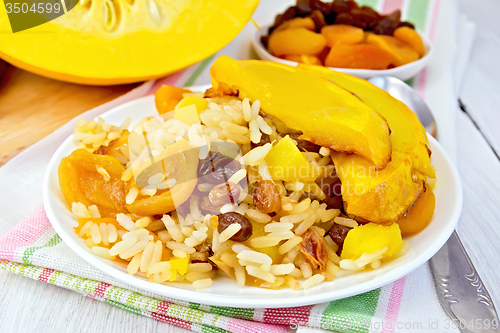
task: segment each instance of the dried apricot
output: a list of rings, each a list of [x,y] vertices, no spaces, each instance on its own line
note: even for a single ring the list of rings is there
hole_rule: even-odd
[[[429,223],[434,213],[435,205],[435,196],[432,190],[428,187],[420,196],[415,203],[415,205],[410,210],[407,216],[397,220],[399,226],[403,237],[404,237],[416,234],[423,230]]]
[[[351,44],[336,44],[330,51],[325,61],[325,65],[329,67],[348,68],[373,69],[387,69],[393,60],[393,58],[391,54],[383,49],[375,45],[359,44],[349,45]]]
[[[70,205],[75,202],[80,202],[87,206],[94,205],[98,207],[101,216],[106,217],[114,216],[118,213],[127,213],[125,205],[125,183],[120,179],[125,170],[122,164],[115,157],[90,153],[84,149],[77,149],[68,156],[62,159],[58,169],[60,188],[66,200]]]
[[[325,38],[327,42],[327,47],[333,47],[337,43],[354,44],[362,42],[364,38],[364,33],[363,29],[349,25],[339,24],[325,26],[321,29],[321,33]]]
[[[286,57],[285,55],[285,60],[294,61],[300,63],[308,64],[313,65],[322,65],[321,61],[317,56],[313,55],[287,55]]]
[[[276,28],[275,31],[279,31],[289,29],[302,27],[312,31],[315,31],[316,27],[315,23],[312,18],[306,17],[308,18],[304,18],[298,17],[285,22]]]
[[[133,172],[138,175],[130,179],[127,184],[127,191],[142,184],[148,184],[148,178],[155,175],[159,172],[163,172],[165,181],[175,180],[175,184],[170,189],[167,184],[166,189],[158,190],[155,195],[151,196],[139,194],[133,202],[127,204],[127,208],[131,213],[142,216],[162,214],[167,213],[175,209],[188,200],[197,183],[198,151],[192,144],[184,140],[180,140],[175,143],[167,147],[167,149],[155,158],[154,162]]]
[[[272,54],[276,56],[293,55],[314,55],[322,51],[326,45],[326,39],[320,34],[311,31],[302,27],[289,29],[273,32],[269,39],[269,49]]]
[[[396,66],[401,66],[419,59],[418,53],[405,43],[396,38],[391,36],[381,35],[376,35],[372,33],[366,33],[366,41],[368,44],[377,46],[381,48],[390,53],[393,57],[393,64]]]
[[[425,48],[422,40],[418,33],[414,30],[405,26],[403,26],[396,29],[393,36],[399,40],[407,44],[414,50],[418,53],[420,57],[424,56],[426,52],[425,53]]]

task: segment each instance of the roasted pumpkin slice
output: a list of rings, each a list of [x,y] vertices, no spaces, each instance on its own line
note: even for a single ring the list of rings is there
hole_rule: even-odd
[[[122,175],[125,170],[122,164],[115,157],[90,153],[84,149],[77,149],[68,156],[62,159],[58,169],[60,188],[68,204],[80,202],[87,206],[94,205],[98,207],[100,214],[104,217],[114,216],[119,213],[127,213],[125,205],[125,184],[121,179]]]
[[[425,130],[414,113],[407,106],[384,91],[364,80],[325,68],[317,66],[299,65],[300,69],[308,72],[317,74],[335,83],[358,96],[365,103],[384,116],[387,120],[391,129],[392,161],[382,170],[377,170],[372,162],[360,156],[341,153],[331,153],[339,177],[342,183],[342,195],[347,213],[373,222],[389,224],[406,214],[411,205],[418,199],[423,190],[426,177],[435,178],[435,171],[430,162],[430,150]]]
[[[247,98],[252,102],[260,100],[262,110],[269,115],[277,117],[292,129],[301,131],[303,134],[300,138],[337,151],[357,154],[371,160],[378,168],[384,168],[391,159],[391,149],[389,137],[389,128],[385,119],[377,112],[344,89],[324,79],[289,66],[272,62],[251,60],[245,61],[237,61],[226,56],[222,56],[216,60],[211,69],[212,85],[215,90],[229,85],[234,91],[238,91],[241,98]]]
[[[177,0],[143,0],[139,1],[123,0],[108,1],[102,0],[81,0],[67,13],[49,22],[29,29],[29,33],[0,33],[0,57],[14,65],[37,74],[60,80],[84,84],[107,85],[137,82],[161,77],[180,70],[205,58],[219,50],[232,40],[246,24],[258,4],[258,0],[203,0],[199,1]],[[8,17],[5,10],[0,10],[0,31],[11,31]]]

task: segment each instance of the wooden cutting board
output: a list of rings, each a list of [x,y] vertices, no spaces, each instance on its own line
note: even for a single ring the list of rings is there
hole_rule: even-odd
[[[23,70],[7,64],[0,60],[0,167],[22,150],[51,133],[71,119],[92,108],[114,99],[140,85],[140,83],[135,84],[111,86],[88,86],[69,83],[46,78]]]

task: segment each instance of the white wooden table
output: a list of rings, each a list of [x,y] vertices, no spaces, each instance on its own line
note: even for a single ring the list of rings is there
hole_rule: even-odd
[[[458,227],[458,232],[484,282],[487,286],[498,308],[500,309],[500,285],[495,273],[500,267],[500,261],[492,262],[486,260],[482,253],[487,252],[500,253],[500,159],[500,67],[498,55],[500,54],[500,25],[498,25],[498,15],[500,11],[500,2],[493,0],[459,0],[460,10],[477,24],[478,32],[470,63],[466,72],[460,96],[466,107],[467,113],[460,113],[457,120],[458,148],[459,157],[458,164],[464,187],[464,206],[461,220]],[[188,331],[151,319],[137,315],[52,285],[32,280],[0,270],[0,332],[108,332],[184,332]],[[261,15],[270,15],[262,12]]]

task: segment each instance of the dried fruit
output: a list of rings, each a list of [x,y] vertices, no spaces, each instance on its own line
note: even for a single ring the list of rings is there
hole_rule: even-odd
[[[241,229],[234,235],[229,239],[237,242],[243,242],[249,239],[252,235],[252,231],[253,227],[249,220],[244,216],[236,212],[229,212],[222,214],[218,215],[218,224],[217,228],[219,233],[223,232],[230,224],[237,223],[241,225]]]
[[[415,61],[419,59],[418,53],[409,46],[403,42],[391,36],[382,35],[378,35],[371,33],[366,33],[366,42],[369,44],[375,45],[383,49],[393,56],[392,63],[396,66],[400,66]]]
[[[275,31],[270,35],[268,44],[269,50],[274,56],[295,55],[300,55],[304,54],[309,55],[313,55],[321,52],[326,45],[326,40],[322,35],[304,28],[300,27],[299,28],[295,28],[278,31]]]
[[[315,24],[312,18],[304,18],[299,17],[295,18],[285,22],[276,28],[274,31],[275,32],[288,29],[299,28],[299,27],[314,31],[316,30]]]
[[[302,153],[302,151],[309,152],[319,152],[321,146],[315,144],[311,142],[306,140],[300,139],[299,138],[301,135],[301,133],[291,133],[290,132],[289,137],[297,142],[296,146]]]
[[[331,48],[330,52],[325,60],[325,65],[329,67],[346,68],[358,68],[378,70],[387,69],[393,61],[393,55],[378,46],[363,44],[353,44],[353,45],[338,43]]]
[[[381,15],[371,8],[366,6],[358,7],[355,1],[345,0],[336,0],[331,3],[324,3],[319,0],[299,0],[296,6],[290,8],[283,14],[276,17],[275,23],[269,30],[270,36],[265,36],[261,38],[263,45],[272,53],[287,60],[318,65],[320,60],[324,66],[346,68],[379,69],[385,69],[405,64],[416,60],[414,53],[409,51],[397,43],[384,41],[386,45],[376,44],[387,52],[364,45],[350,48],[346,47],[331,50],[329,59],[327,59],[328,52],[339,43],[346,44],[367,44],[364,32],[369,32],[386,37],[400,36],[401,40],[415,50],[420,57],[426,53],[419,36],[414,30],[414,26],[410,23],[400,21],[401,13],[398,9],[389,15]],[[270,45],[269,40],[273,38],[273,34],[283,30],[299,26],[315,32],[321,32],[327,41],[325,49],[313,54],[303,52],[303,46],[309,45],[306,36],[294,40],[293,34],[289,33],[286,39],[279,37],[280,41]],[[294,51],[285,55],[273,48],[279,47]],[[314,58],[303,58],[307,56],[315,55],[319,61]],[[400,32],[395,32],[400,28]],[[387,61],[391,58],[391,62]]]
[[[331,47],[338,43],[351,44],[359,43],[363,41],[364,37],[364,33],[363,29],[351,26],[352,25],[336,24],[326,26],[321,29],[321,34],[326,38],[328,47]]]
[[[68,204],[80,202],[87,206],[96,205],[103,217],[114,216],[119,213],[127,213],[125,205],[125,183],[120,179],[125,170],[123,166],[115,157],[90,153],[83,149],[79,149],[74,151],[68,156],[62,159],[58,171],[60,188]],[[104,170],[109,175],[109,179],[97,170]]]
[[[316,10],[313,11],[309,16],[313,21],[315,25],[315,30],[317,31],[321,31],[322,28],[327,25],[324,15],[321,11],[316,9]]]
[[[257,185],[253,193],[253,201],[256,207],[265,213],[278,213],[281,209],[281,197],[273,181],[269,180],[261,180]]]
[[[424,56],[426,52],[425,53],[425,48],[422,40],[418,33],[414,30],[406,26],[402,26],[397,28],[394,32],[394,37],[403,42],[409,45],[412,49],[416,51],[420,57]]]
[[[210,152],[208,157],[205,159],[200,161],[198,169],[198,175],[200,178],[200,182],[204,183],[205,182],[209,183],[218,184],[225,182],[236,172],[241,169],[241,164],[236,160],[232,158],[222,154],[218,152]]]
[[[410,209],[406,217],[403,217],[397,221],[403,237],[410,236],[418,233],[424,229],[430,222],[434,213],[435,205],[435,196],[431,188],[427,187],[426,189],[420,196],[416,201],[414,206]]]
[[[303,240],[300,244],[300,249],[302,253],[306,259],[311,265],[313,269],[318,269],[322,271],[326,268],[326,264],[328,259],[328,254],[325,246],[323,237],[316,232],[316,230],[308,229],[302,236]]]
[[[239,197],[240,193],[240,189],[236,184],[229,182],[220,184],[213,187],[209,193],[208,199],[209,199],[211,205],[216,206],[221,206],[227,203],[236,203]]]
[[[154,196],[148,196],[139,194],[135,201],[130,204],[127,204],[127,208],[131,213],[142,216],[161,214],[169,212],[179,207],[190,197],[197,183],[198,151],[192,144],[184,140],[180,140],[169,146],[159,155],[155,157],[154,163],[142,167],[143,171],[137,170],[137,180],[133,177],[128,181],[127,186],[128,190],[138,185],[143,183],[147,184],[147,181],[139,181],[142,179],[147,179],[151,176],[158,173],[159,170],[164,173],[166,182],[170,179],[175,179],[176,182],[174,186],[165,190],[158,190]],[[158,169],[153,167],[158,165]]]
[[[293,61],[300,63],[303,63],[313,65],[322,65],[321,61],[317,56],[313,55],[287,55],[283,58],[286,60]]]
[[[373,29],[373,33],[380,35],[385,35],[392,36],[394,32],[394,30],[398,27],[401,14],[400,10],[396,10],[396,11],[389,15],[385,17],[377,23]]]
[[[340,254],[342,250],[345,239],[348,233],[352,228],[351,228],[337,224],[333,224],[331,228],[328,232],[328,233],[333,241],[337,244],[339,248],[336,254]]]

